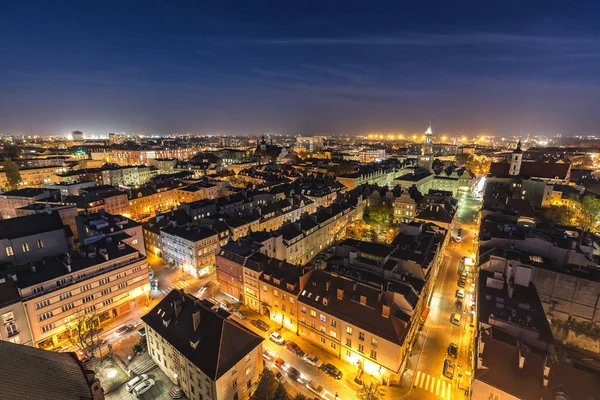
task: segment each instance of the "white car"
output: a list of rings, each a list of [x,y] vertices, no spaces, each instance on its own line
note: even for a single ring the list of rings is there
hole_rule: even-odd
[[[238,310],[234,310],[232,313],[233,315],[242,320],[246,318],[246,315],[242,312]]]
[[[155,382],[153,379],[149,379],[144,381],[134,388],[132,392],[135,396],[139,396],[145,393],[149,390],[154,386]]]
[[[264,352],[263,350],[262,356],[265,360],[270,361],[272,361],[274,359],[274,355],[271,351],[267,350],[265,350]]]
[[[272,332],[269,337],[269,339],[279,345],[284,345],[285,343],[285,339],[277,332]]]
[[[304,361],[313,366],[320,368],[322,364],[322,362],[317,356],[310,354],[306,354],[303,359],[304,359]]]
[[[142,374],[144,375],[139,375],[130,380],[126,385],[126,388],[128,392],[132,392],[133,389],[138,385],[149,378],[147,374]]]
[[[325,392],[323,387],[319,384],[316,382],[311,381],[313,380],[309,380],[306,385],[307,388],[311,391],[316,394],[320,397],[323,397],[324,393]]]

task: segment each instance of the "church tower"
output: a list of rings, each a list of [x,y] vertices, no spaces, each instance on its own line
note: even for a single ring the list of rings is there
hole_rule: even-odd
[[[520,174],[520,172],[522,161],[523,154],[522,153],[520,139],[519,141],[516,150],[512,153],[510,161],[510,165],[509,174],[515,176]]]
[[[422,155],[433,155],[433,151],[432,142],[433,136],[431,124],[431,121],[429,121],[429,124],[427,129],[425,133],[425,141],[422,148]]]

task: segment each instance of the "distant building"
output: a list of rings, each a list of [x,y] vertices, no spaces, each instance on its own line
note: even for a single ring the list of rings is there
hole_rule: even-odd
[[[359,154],[359,158],[360,162],[365,163],[369,163],[382,160],[386,158],[386,148],[374,148],[368,147],[360,150]]]
[[[21,399],[50,399],[73,400],[101,400],[105,398],[101,383],[93,370],[87,369],[85,365],[79,361],[74,353],[58,353],[0,341],[0,357],[2,361],[0,365],[0,374],[2,378],[2,392],[4,398]]]
[[[263,338],[229,318],[229,313],[206,300],[200,300],[182,291],[173,290],[149,312],[142,317],[146,327],[149,354],[162,371],[176,384],[180,386],[189,399],[248,399],[256,389],[263,369],[262,348]]]
[[[113,145],[118,144],[122,144],[126,142],[127,138],[125,134],[121,133],[109,133],[109,144]]]
[[[84,136],[83,132],[79,131],[74,131],[70,134],[72,135],[72,140],[77,143],[83,143],[84,141]]]
[[[102,210],[97,213],[90,213],[76,217],[77,229],[82,245],[92,244],[101,239],[114,236],[120,237],[123,242],[131,246],[140,252],[140,254],[145,255],[146,251],[143,238],[143,229],[140,223],[120,215],[112,215]],[[121,238],[123,233],[129,237]]]
[[[8,191],[0,194],[0,218],[4,219],[17,217],[17,209],[32,204],[39,202],[57,202],[61,200],[60,191],[53,189],[31,188],[25,188]]]
[[[215,270],[215,254],[219,247],[219,240],[217,232],[210,229],[194,225],[189,224],[186,226],[171,226],[161,229],[162,251],[164,260],[187,273],[197,277],[208,275]]]
[[[66,205],[59,203],[35,203],[16,209],[17,217],[20,217],[28,215],[44,213],[58,213],[62,221],[64,226],[68,226],[73,236],[74,240],[78,241],[78,234],[75,220],[78,215],[77,207],[74,205]]]
[[[413,221],[417,210],[417,204],[405,190],[400,196],[395,199],[393,204],[394,212],[393,220],[394,224],[407,223]]]
[[[300,148],[309,153],[313,153],[320,152],[324,147],[324,138],[319,136],[311,136],[307,137],[296,137],[296,148]]]

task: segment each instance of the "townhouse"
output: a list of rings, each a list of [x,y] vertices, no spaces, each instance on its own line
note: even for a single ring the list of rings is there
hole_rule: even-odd
[[[146,328],[149,354],[162,371],[175,383],[180,386],[189,400],[219,399],[248,399],[256,389],[263,369],[262,348],[262,338],[229,318],[229,313],[215,306],[207,300],[200,300],[182,291],[173,290],[158,304],[142,318]]]
[[[169,263],[196,277],[205,276],[215,271],[215,255],[219,247],[219,238],[218,233],[210,229],[190,224],[184,226],[168,226],[161,230],[162,249],[163,259]]]

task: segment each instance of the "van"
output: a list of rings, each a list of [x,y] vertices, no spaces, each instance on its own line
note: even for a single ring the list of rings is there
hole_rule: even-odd
[[[148,375],[144,374],[135,377],[128,382],[127,381],[126,388],[128,392],[131,392],[138,385],[144,381],[148,379]]]
[[[455,313],[453,313],[451,317],[451,323],[455,325],[460,325],[461,319],[461,314]]]

